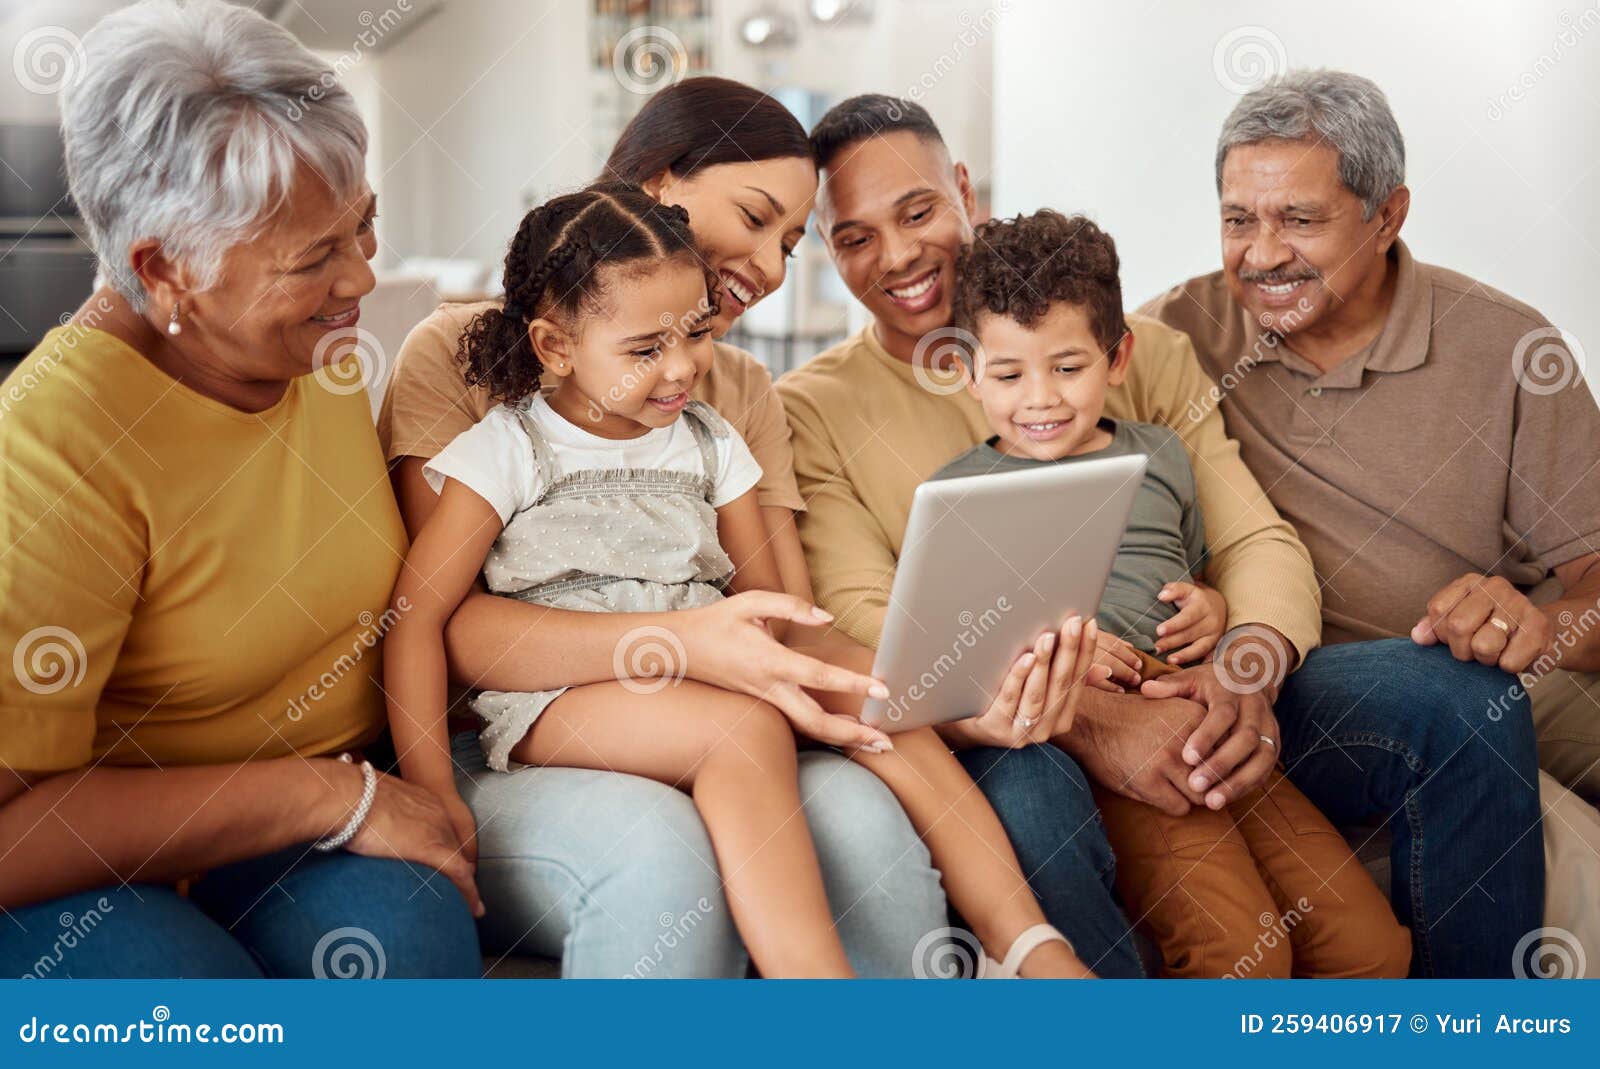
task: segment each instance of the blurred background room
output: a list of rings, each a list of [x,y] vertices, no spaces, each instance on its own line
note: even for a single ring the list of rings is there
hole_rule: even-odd
[[[368,170],[380,200],[380,288],[364,303],[362,322],[393,353],[407,330],[441,299],[472,298],[494,291],[505,246],[528,207],[595,177],[618,131],[652,91],[686,75],[715,72],[775,93],[808,127],[835,101],[869,90],[913,98],[929,109],[978,186],[980,213],[1011,214],[1045,205],[1090,213],[1119,241],[1130,308],[1183,279],[1218,267],[1213,148],[1218,128],[1239,94],[1286,66],[1335,66],[1372,77],[1387,91],[1406,135],[1413,205],[1405,236],[1416,255],[1484,280],[1537,307],[1578,341],[1600,350],[1600,311],[1588,291],[1600,269],[1600,1],[1356,0],[1325,6],[1253,2],[982,0],[249,0],[321,53],[360,102],[373,137]],[[94,269],[64,190],[55,93],[73,75],[81,36],[118,0],[0,0],[0,189],[0,360],[19,357],[89,293]],[[802,242],[789,284],[749,312],[728,340],[752,351],[777,374],[841,339],[863,321],[814,237]]]

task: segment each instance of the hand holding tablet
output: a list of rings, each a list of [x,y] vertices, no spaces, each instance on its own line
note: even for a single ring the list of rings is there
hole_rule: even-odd
[[[923,483],[916,492],[873,673],[890,687],[888,700],[869,699],[862,709],[863,722],[891,733],[985,714],[1014,686],[1025,699],[1029,685],[1048,692],[1061,682],[1048,678],[1051,659],[1041,654],[1044,633],[1053,634],[1052,652],[1066,618],[1075,615],[1092,622],[1146,467],[1144,456],[1120,456],[1080,463]],[[1032,647],[1036,661],[1018,675],[1017,659]]]

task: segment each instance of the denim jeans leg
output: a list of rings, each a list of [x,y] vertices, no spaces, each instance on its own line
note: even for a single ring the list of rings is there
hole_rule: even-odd
[[[1275,710],[1283,732],[1281,751],[1289,777],[1337,825],[1387,822],[1392,830],[1393,901],[1398,919],[1412,929],[1414,976],[1491,977],[1512,975],[1518,942],[1542,924],[1544,866],[1536,748],[1529,701],[1514,678],[1496,668],[1456,661],[1445,646],[1423,647],[1403,638],[1347,644],[1314,650],[1285,684]]]
[[[260,978],[263,972],[243,944],[170,887],[146,884],[91,889],[11,911],[0,923],[0,978],[155,979],[192,978],[227,979]]]
[[[1013,845],[1025,874],[1049,921],[1072,942],[1080,958],[1104,978],[1136,978],[1144,975],[1131,928],[1114,899],[1115,861],[1083,771],[1069,755],[1053,745],[1037,745],[1015,750],[983,747],[958,752],[959,759],[993,806]]]
[[[561,959],[564,977],[739,977],[745,975],[749,962],[724,898],[714,851],[693,802],[683,791],[641,777],[577,769],[527,768],[508,774],[487,770],[474,735],[463,732],[452,741],[458,785],[479,822],[478,884],[489,912],[479,925],[487,954],[532,954]],[[889,790],[871,773],[831,751],[807,750],[798,760],[801,795],[841,939],[855,969],[865,977],[910,976],[917,940],[943,923],[944,895],[925,849]]]
[[[799,777],[805,815],[815,844],[836,926],[854,970],[863,978],[909,978],[915,975],[922,938],[947,925],[945,894],[929,854],[892,792],[875,774],[832,750],[808,749],[799,754]]]
[[[210,871],[191,889],[191,901],[247,947],[269,976],[291,978],[477,978],[483,973],[476,932],[466,901],[450,880],[430,868],[394,859],[361,856],[343,851],[323,853],[303,844]]]
[[[478,822],[479,854],[477,882],[488,913],[478,922],[484,952],[490,956],[525,955],[557,959],[567,978],[736,978],[745,975],[746,958],[721,890],[721,880],[709,839],[691,799],[684,792],[646,778],[618,773],[566,768],[524,768],[507,774],[488,769],[474,732],[461,732],[451,740],[458,786]]]

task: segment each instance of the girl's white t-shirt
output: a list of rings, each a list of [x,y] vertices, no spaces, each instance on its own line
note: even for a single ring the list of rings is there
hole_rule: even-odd
[[[546,487],[535,461],[532,444],[515,411],[502,403],[489,411],[482,420],[456,437],[424,467],[424,476],[435,492],[441,491],[446,477],[456,479],[493,505],[503,524],[536,501]],[[526,403],[526,411],[546,443],[549,466],[555,478],[583,470],[648,469],[704,474],[699,445],[684,415],[666,427],[653,429],[634,439],[615,440],[597,436],[571,423],[554,411],[542,394]],[[740,434],[724,421],[728,434],[712,437],[718,464],[710,503],[717,509],[737,499],[757,484],[763,472]]]

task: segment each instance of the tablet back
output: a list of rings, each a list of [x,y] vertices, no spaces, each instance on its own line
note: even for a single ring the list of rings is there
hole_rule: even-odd
[[[1069,614],[1094,617],[1147,464],[1144,456],[1118,457],[923,483],[916,491],[873,672],[890,687],[890,699],[866,701],[863,722],[893,732],[974,716],[985,710],[1013,662],[1047,630],[1058,630]]]

